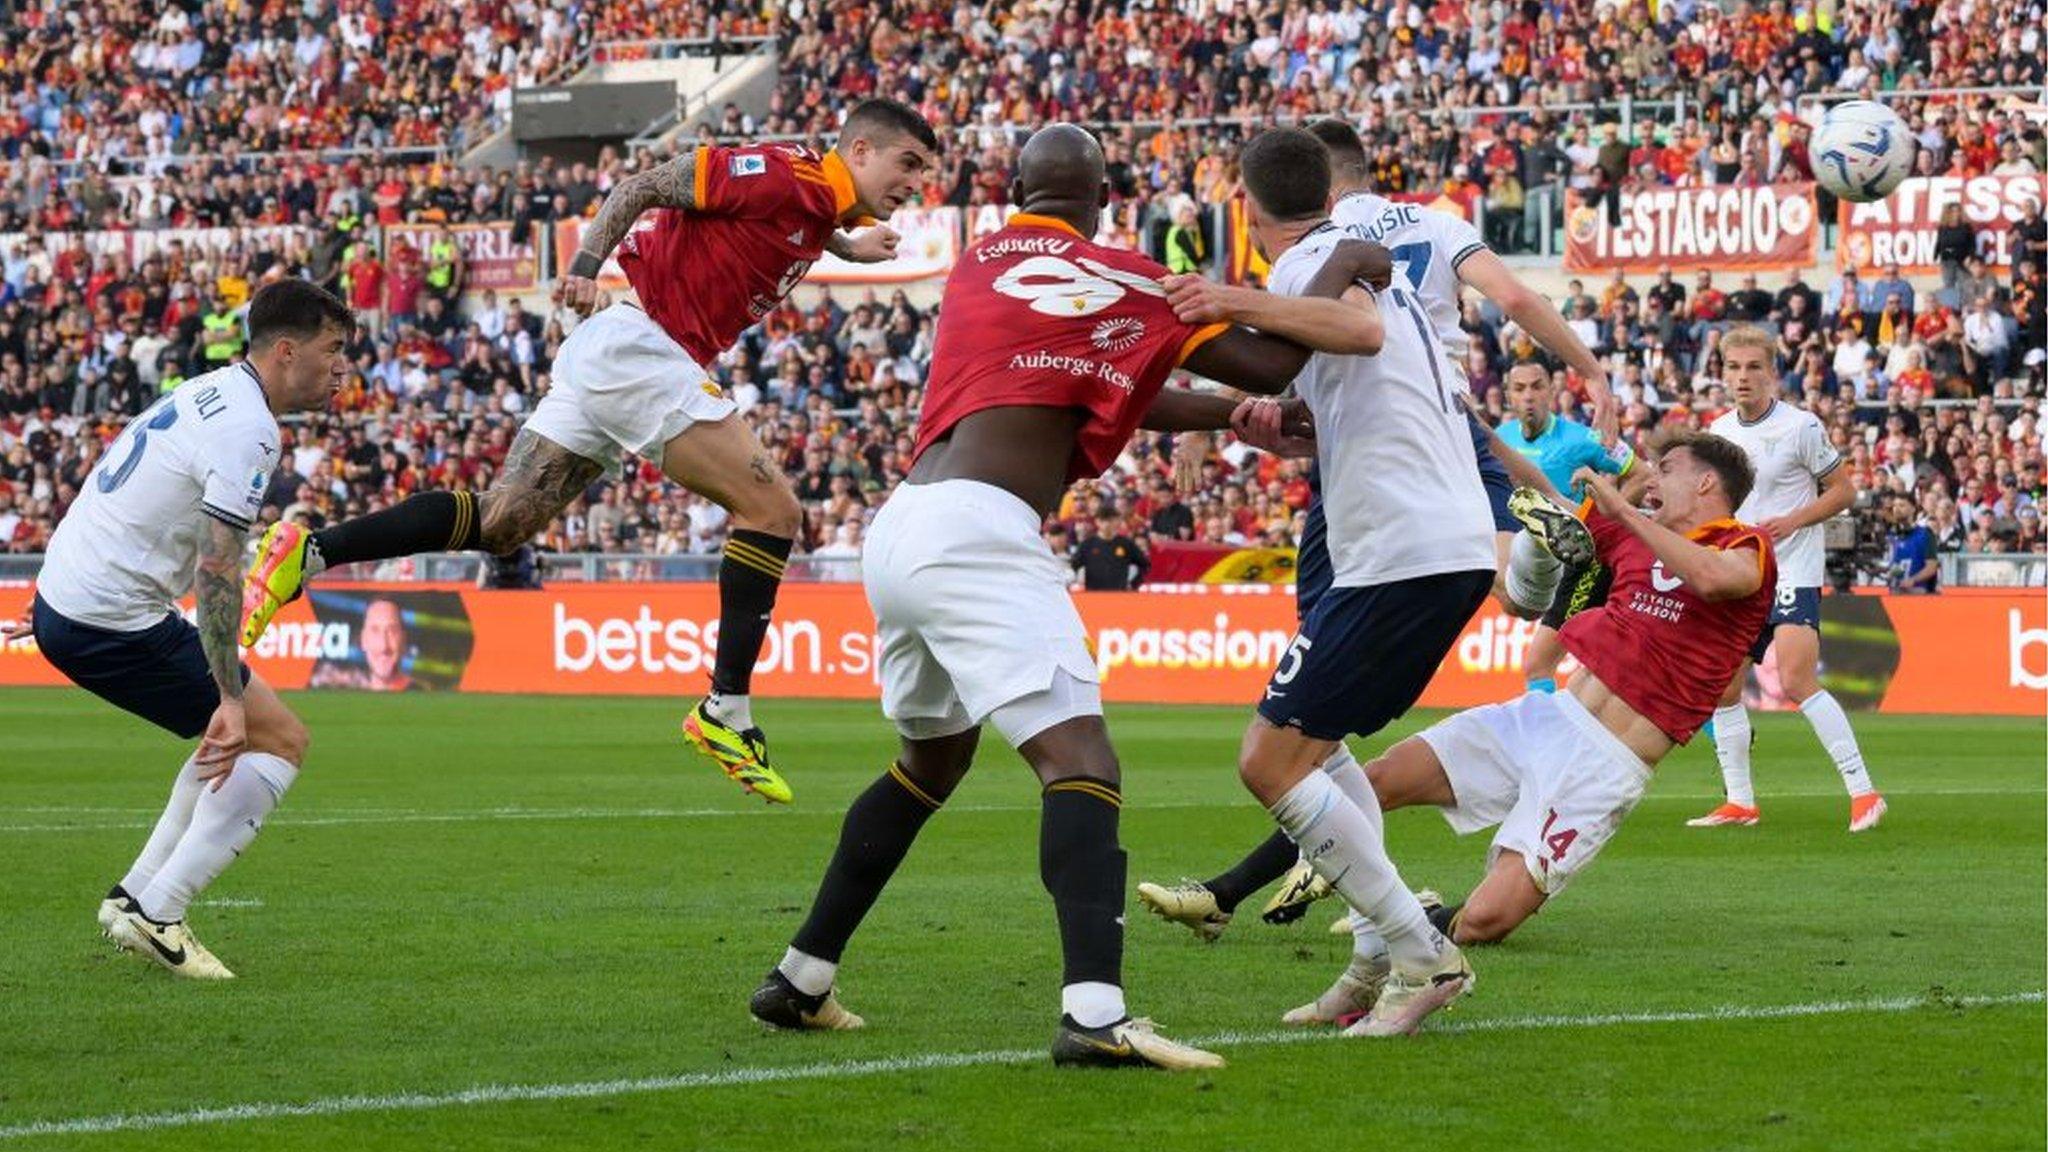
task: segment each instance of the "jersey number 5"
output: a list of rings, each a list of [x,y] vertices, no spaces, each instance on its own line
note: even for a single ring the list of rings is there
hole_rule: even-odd
[[[166,398],[160,410],[146,420],[139,419],[131,425],[129,431],[134,445],[118,468],[108,471],[103,469],[96,480],[102,494],[113,493],[128,481],[147,448],[148,432],[165,430],[173,426],[179,417],[179,412],[173,400]]]

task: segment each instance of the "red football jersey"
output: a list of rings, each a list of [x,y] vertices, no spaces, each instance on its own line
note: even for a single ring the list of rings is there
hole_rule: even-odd
[[[1191,326],[1177,319],[1159,282],[1167,270],[1137,253],[1093,243],[1060,219],[1022,213],[964,254],[947,280],[919,425],[916,456],[947,434],[963,417],[988,408],[1014,406],[1073,407],[1088,412],[1066,472],[1069,480],[1100,476],[1116,458],[1173,369],[1202,344],[1226,330],[1226,325]]]
[[[1756,592],[1737,600],[1709,601],[1666,572],[1647,543],[1619,523],[1589,509],[1586,522],[1595,539],[1601,561],[1613,571],[1607,603],[1572,617],[1559,634],[1564,647],[1614,692],[1673,740],[1683,743],[1707,720],[1765,624],[1777,583],[1775,555],[1766,534],[1730,519],[1712,521],[1688,534],[1692,541],[1715,549],[1754,549],[1763,578]]]
[[[662,209],[647,213],[619,244],[616,257],[645,311],[701,365],[708,365],[747,329],[776,307],[803,278],[856,198],[849,171],[835,153],[822,157],[800,146],[776,144],[740,147],[700,146],[695,152],[694,210]]]

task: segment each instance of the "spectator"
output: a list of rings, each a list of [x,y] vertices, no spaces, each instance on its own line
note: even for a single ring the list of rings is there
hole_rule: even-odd
[[[1149,559],[1139,544],[1124,532],[1118,516],[1113,513],[1104,513],[1095,518],[1095,533],[1077,543],[1071,555],[1071,565],[1081,575],[1082,587],[1092,591],[1128,591],[1137,587],[1149,566]]]

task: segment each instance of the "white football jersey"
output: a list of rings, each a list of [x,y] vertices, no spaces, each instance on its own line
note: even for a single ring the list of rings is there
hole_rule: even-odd
[[[1381,243],[1392,251],[1395,282],[1419,296],[1442,350],[1453,367],[1458,389],[1465,390],[1464,360],[1470,341],[1460,324],[1460,263],[1488,246],[1474,225],[1452,214],[1410,203],[1396,202],[1370,192],[1355,192],[1340,198],[1332,208],[1332,219],[1349,237]]]
[[[245,531],[254,523],[279,456],[279,430],[253,368],[236,364],[190,379],[131,421],[82,484],[82,491],[54,532],[37,584],[38,595],[54,610],[73,621],[117,631],[138,631],[159,623],[191,589],[206,516]]]
[[[1400,282],[1377,297],[1385,329],[1384,347],[1376,357],[1315,354],[1293,382],[1294,391],[1313,411],[1324,512],[1335,586],[1356,587],[1460,571],[1490,571],[1495,567],[1494,530],[1489,503],[1478,473],[1470,432],[1453,381],[1419,299]],[[1347,232],[1328,223],[1281,254],[1268,282],[1275,293],[1300,296]]]
[[[1727,411],[1714,421],[1708,430],[1741,446],[1756,470],[1756,483],[1736,515],[1745,523],[1755,524],[1790,513],[1815,500],[1820,481],[1843,463],[1820,420],[1811,413],[1780,399],[1755,423],[1744,422],[1736,410]],[[1779,571],[1778,588],[1817,588],[1823,584],[1825,569],[1824,534],[1821,524],[1805,527],[1775,545]]]

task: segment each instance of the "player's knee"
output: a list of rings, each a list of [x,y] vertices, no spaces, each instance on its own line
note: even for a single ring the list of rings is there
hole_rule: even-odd
[[[779,537],[795,539],[804,523],[802,509],[788,481],[778,474],[768,482],[754,485],[758,491],[751,492],[739,507],[732,509],[735,526]]]
[[[1453,930],[1453,941],[1460,945],[1485,944],[1496,943],[1506,938],[1526,916],[1518,910],[1505,908],[1482,901],[1475,901],[1465,905],[1458,915]]]
[[[260,728],[249,733],[249,746],[252,751],[265,752],[279,757],[297,766],[303,764],[310,742],[310,731],[304,723],[287,710],[274,718],[267,719]]]

